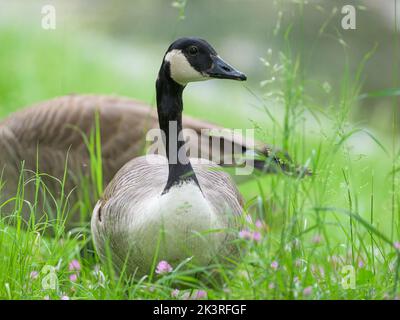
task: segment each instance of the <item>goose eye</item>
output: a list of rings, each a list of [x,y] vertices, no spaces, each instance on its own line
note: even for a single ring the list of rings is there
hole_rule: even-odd
[[[190,46],[188,51],[190,55],[194,56],[198,54],[198,48],[195,46]]]

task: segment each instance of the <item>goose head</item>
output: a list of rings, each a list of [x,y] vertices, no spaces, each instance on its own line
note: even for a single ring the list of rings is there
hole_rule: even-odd
[[[179,136],[182,132],[182,119],[181,119],[183,108],[182,93],[187,84],[190,82],[207,80],[215,78],[220,79],[229,79],[242,81],[246,80],[246,76],[241,72],[232,67],[219,56],[214,48],[205,40],[193,37],[189,38],[179,38],[171,44],[164,55],[156,83],[157,108],[160,128],[164,134],[163,138],[167,156],[169,163],[169,174],[167,183],[163,193],[169,192],[170,188],[183,182],[193,181],[200,189],[200,186],[185,152],[181,153],[178,151],[183,149],[184,141],[169,133],[176,132]],[[175,130],[170,130],[172,125]]]
[[[177,39],[172,43],[165,54],[160,73],[165,73],[175,82],[185,87],[189,82],[209,80],[214,78],[221,79],[229,79],[242,81],[246,80],[246,75],[232,67],[219,56],[214,48],[206,41],[200,38],[188,37]]]

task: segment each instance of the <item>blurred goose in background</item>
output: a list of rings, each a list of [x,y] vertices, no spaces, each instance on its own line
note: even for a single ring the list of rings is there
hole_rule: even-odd
[[[93,95],[70,95],[43,102],[10,115],[0,123],[0,176],[3,184],[0,184],[0,204],[16,194],[23,162],[25,181],[29,181],[38,170],[49,193],[58,198],[63,190],[64,195],[70,195],[69,203],[74,204],[78,200],[79,192],[76,187],[82,185],[82,177],[88,178],[91,174],[90,157],[84,136],[89,137],[95,126],[95,113],[99,117],[103,174],[103,183],[108,184],[120,168],[131,159],[144,153],[146,145],[146,134],[149,129],[159,128],[156,110],[148,105],[128,98]],[[215,131],[222,127],[190,117],[182,116],[187,151],[189,155],[200,155],[204,158],[214,161],[223,166],[233,166],[223,161],[232,154],[226,154],[225,146],[231,145],[230,152],[240,152],[244,154],[250,151],[260,154],[262,158],[254,160],[254,167],[264,173],[283,172],[290,175],[298,175],[303,169],[293,164],[289,156],[263,143],[231,135],[223,135]],[[33,204],[35,200],[35,183],[26,183],[24,199]],[[62,190],[61,183],[66,167],[68,175]],[[74,217],[70,217],[69,226],[78,221],[78,213]],[[43,194],[39,196],[39,207],[44,209]],[[7,214],[7,208],[3,207],[2,212]],[[10,202],[10,211],[15,206]],[[92,197],[92,205],[97,201]],[[29,211],[24,217],[29,218]],[[47,202],[51,200],[47,194]],[[211,131],[201,131],[207,128]],[[92,195],[93,191],[86,194]]]
[[[188,158],[185,152],[179,152],[185,147],[183,139],[178,139],[182,129],[182,113],[183,109],[182,94],[184,89],[189,82],[205,80],[216,78],[221,79],[246,80],[246,76],[223,61],[206,41],[196,38],[181,38],[172,43],[165,54],[156,83],[158,121],[161,131],[165,133],[164,142],[167,157],[160,155],[149,155],[136,158],[127,163],[117,173],[105,190],[104,195],[96,205],[92,215],[91,225],[94,243],[98,253],[103,260],[109,258],[109,252],[117,271],[126,268],[127,273],[141,276],[149,273],[156,254],[156,260],[166,260],[175,266],[190,256],[199,266],[207,266],[217,257],[229,256],[236,250],[232,242],[237,233],[228,231],[238,225],[242,212],[243,201],[241,195],[228,174],[220,170],[218,165],[206,159]],[[170,135],[172,130],[176,130],[178,134]]]
[[[43,102],[12,114],[0,123],[0,176],[3,184],[0,190],[0,204],[5,200],[15,196],[23,163],[26,182],[32,177],[36,171],[43,174],[41,178],[50,194],[59,197],[62,190],[60,182],[63,178],[66,165],[68,174],[64,187],[64,195],[71,194],[69,202],[73,204],[78,200],[78,190],[73,190],[81,184],[81,178],[91,176],[90,157],[84,136],[88,138],[95,127],[95,113],[99,117],[103,174],[103,183],[108,184],[120,168],[131,159],[144,153],[146,146],[146,134],[148,130],[158,128],[157,111],[148,105],[128,98],[93,95],[70,95]],[[261,155],[254,162],[254,167],[264,173],[283,172],[290,175],[297,175],[304,169],[295,165],[287,154],[258,141],[252,141],[238,136],[223,134],[219,130],[224,128],[205,121],[183,116],[182,119],[188,155],[199,155],[203,158],[212,160],[225,167],[230,167],[236,165],[223,162],[232,154],[226,154],[225,146],[231,145],[230,152],[237,152],[245,154],[251,151]],[[25,187],[24,199],[34,204],[35,198],[35,183],[28,183]]]

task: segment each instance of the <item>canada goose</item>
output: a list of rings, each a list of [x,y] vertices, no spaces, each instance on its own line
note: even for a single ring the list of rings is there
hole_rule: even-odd
[[[228,255],[235,250],[230,242],[236,235],[225,230],[238,225],[242,212],[242,197],[227,173],[218,170],[218,165],[208,160],[187,157],[185,152],[179,152],[185,143],[176,135],[170,136],[171,130],[176,129],[178,134],[182,131],[183,90],[189,82],[205,80],[214,78],[246,81],[246,76],[223,61],[206,41],[198,38],[181,38],[172,43],[165,54],[160,68],[156,84],[158,120],[161,131],[165,133],[164,140],[167,158],[160,155],[151,155],[135,158],[123,166],[106,188],[103,196],[98,202],[92,214],[91,226],[95,246],[101,258],[105,260],[109,252],[118,271],[125,267],[129,274],[144,275],[150,271],[157,251],[157,260],[165,260],[175,265],[192,256],[197,264],[206,266],[212,262],[214,257]]]
[[[21,164],[23,160],[27,181],[37,171],[44,174],[41,177],[50,193],[58,198],[62,190],[59,181],[63,179],[66,159],[68,159],[68,177],[63,190],[65,195],[71,194],[70,203],[75,204],[78,192],[74,188],[80,185],[80,177],[90,177],[90,157],[82,135],[88,136],[95,125],[95,113],[97,112],[101,129],[101,141],[103,172],[103,182],[108,184],[120,168],[131,159],[143,153],[147,129],[159,127],[156,110],[145,104],[131,99],[118,97],[89,95],[70,95],[42,102],[12,114],[0,122],[0,178],[4,183],[0,188],[0,205],[6,200],[15,196],[21,170]],[[199,120],[183,116],[183,127],[189,131],[184,131],[186,139],[193,134],[198,136],[199,140],[189,139],[186,145],[189,155],[198,155],[223,165],[224,152],[223,145],[233,144],[232,151],[238,150],[244,153],[250,150],[254,150],[265,157],[254,162],[255,167],[267,173],[282,171],[288,174],[298,174],[301,169],[292,163],[288,155],[277,152],[267,145],[256,141],[243,140],[239,138],[219,135],[201,131],[203,129],[221,129],[221,127]],[[35,183],[27,183],[25,189],[24,199],[33,204],[35,199]],[[74,225],[70,222],[77,221],[78,215],[70,218],[68,226]],[[214,158],[213,154],[222,153],[222,159]],[[94,204],[97,199],[92,199]],[[2,211],[7,211],[3,206]]]

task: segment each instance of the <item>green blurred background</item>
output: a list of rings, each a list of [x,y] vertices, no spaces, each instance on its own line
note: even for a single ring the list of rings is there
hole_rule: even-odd
[[[191,35],[203,37],[216,47],[221,55],[234,65],[248,74],[249,80],[244,87],[233,83],[219,82],[195,84],[186,92],[187,112],[196,116],[220,119],[219,114],[223,112],[225,125],[243,125],[242,119],[257,118],[257,110],[251,106],[257,103],[246,87],[258,95],[268,92],[268,86],[261,88],[258,83],[270,77],[259,58],[266,56],[268,49],[272,49],[272,59],[278,59],[278,54],[285,46],[283,32],[292,24],[290,39],[291,50],[302,56],[304,73],[310,79],[305,83],[317,104],[328,104],[328,98],[321,89],[322,84],[329,89],[329,99],[339,91],[346,62],[353,71],[363,56],[377,45],[377,49],[365,67],[363,92],[371,92],[394,87],[393,78],[400,73],[399,64],[395,64],[394,38],[399,36],[394,27],[394,0],[328,1],[219,0],[187,1],[183,19],[179,18],[181,13],[178,7],[181,2],[155,0],[77,1],[0,0],[0,117],[5,116],[11,110],[45,99],[70,93],[87,93],[94,92],[132,96],[150,103],[154,102],[154,82],[162,55],[172,40],[180,36]],[[382,132],[390,133],[390,123],[392,116],[392,99],[364,99],[352,113],[353,119]],[[340,23],[343,16],[341,9],[344,4],[353,4],[357,9],[357,30],[343,30]],[[57,30],[43,30],[41,26],[41,9],[47,3],[56,7]]]

